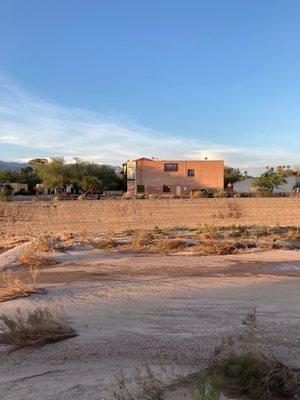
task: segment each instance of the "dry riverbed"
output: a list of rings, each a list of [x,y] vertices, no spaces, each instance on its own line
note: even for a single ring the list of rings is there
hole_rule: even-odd
[[[25,310],[40,306],[46,306],[56,310],[62,309],[71,319],[71,323],[78,333],[77,337],[38,348],[26,348],[12,351],[5,345],[0,346],[0,399],[7,400],[30,399],[48,400],[71,399],[92,400],[111,399],[116,376],[121,370],[129,381],[136,367],[147,363],[155,368],[161,361],[173,377],[198,371],[202,359],[221,339],[242,329],[241,321],[253,303],[257,305],[259,317],[265,326],[267,334],[276,346],[279,357],[291,366],[300,367],[299,341],[300,315],[299,289],[300,277],[300,252],[296,250],[271,250],[229,255],[215,255],[203,257],[191,254],[149,254],[100,250],[85,245],[62,253],[51,254],[56,263],[42,268],[37,281],[38,286],[47,289],[47,295],[34,295],[26,298],[0,303],[1,312],[15,311],[18,307]],[[15,266],[14,270],[21,278],[24,273],[22,267]],[[179,399],[178,395],[172,393],[173,399]]]

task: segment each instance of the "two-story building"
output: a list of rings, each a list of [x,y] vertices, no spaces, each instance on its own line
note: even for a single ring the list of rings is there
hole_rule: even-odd
[[[191,190],[212,189],[216,190],[223,188],[224,182],[224,160],[156,160],[145,158],[140,159],[129,161],[124,164],[127,181],[127,192],[135,195],[144,194],[171,194],[184,196],[189,194]]]

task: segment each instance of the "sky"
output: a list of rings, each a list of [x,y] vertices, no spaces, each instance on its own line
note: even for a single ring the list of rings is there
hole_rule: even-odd
[[[226,164],[249,171],[279,164],[300,165],[300,0],[181,0],[25,0],[0,0],[0,159],[24,161],[37,156],[62,155],[69,161],[75,156],[96,162],[118,165],[127,160],[144,156],[165,159],[224,159]]]

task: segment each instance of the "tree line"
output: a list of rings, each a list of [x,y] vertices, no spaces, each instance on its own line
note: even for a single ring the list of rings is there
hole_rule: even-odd
[[[30,194],[36,193],[36,184],[42,184],[44,188],[51,190],[55,190],[59,193],[66,194],[68,185],[73,185],[76,192],[93,193],[100,193],[104,190],[125,190],[125,182],[124,178],[116,174],[115,170],[111,167],[106,165],[101,165],[84,161],[78,158],[74,158],[74,163],[67,163],[63,157],[51,157],[49,161],[47,159],[39,158],[29,161],[28,166],[19,170],[12,170],[6,169],[0,170],[0,182],[9,185],[9,183],[23,183],[28,184],[28,189]]]

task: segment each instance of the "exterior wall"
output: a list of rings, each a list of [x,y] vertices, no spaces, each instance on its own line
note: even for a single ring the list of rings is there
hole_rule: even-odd
[[[77,232],[85,229],[89,232],[113,231],[117,232],[129,229],[152,229],[156,226],[163,228],[176,226],[197,227],[205,224],[218,226],[235,225],[296,226],[300,227],[300,195],[299,197],[277,198],[250,198],[184,199],[144,200],[126,200],[64,201],[52,203],[43,202],[11,203],[0,203],[0,234],[11,234],[38,235],[46,231],[55,233],[64,231]]]
[[[274,193],[282,193],[289,194],[294,192],[294,186],[298,183],[300,183],[300,176],[298,175],[296,176],[290,176],[286,178],[286,183],[283,184],[274,190]],[[241,181],[235,182],[233,185],[233,191],[237,193],[245,193],[252,192],[256,190],[253,186],[254,182],[254,178],[248,178]]]
[[[300,183],[300,176],[297,176],[293,175],[295,176],[290,176],[286,178],[286,183],[284,183],[274,190],[274,193],[287,193],[285,194],[293,193],[294,191],[294,186],[298,183]]]
[[[254,191],[253,185],[254,183],[254,178],[246,178],[246,179],[233,183],[233,191],[237,193],[248,193]]]
[[[224,182],[224,161],[202,160],[204,161],[196,160],[198,161],[163,160],[157,161],[155,160],[141,159],[136,161],[136,185],[145,185],[145,194],[149,194],[153,193],[158,194],[163,194],[163,185],[170,186],[170,194],[177,194],[188,195],[191,189],[204,189],[202,188],[218,189],[223,188]],[[166,172],[164,170],[165,163],[178,163],[178,171]],[[192,169],[196,172],[194,177],[187,177],[187,169]],[[129,191],[134,190],[130,180]]]

